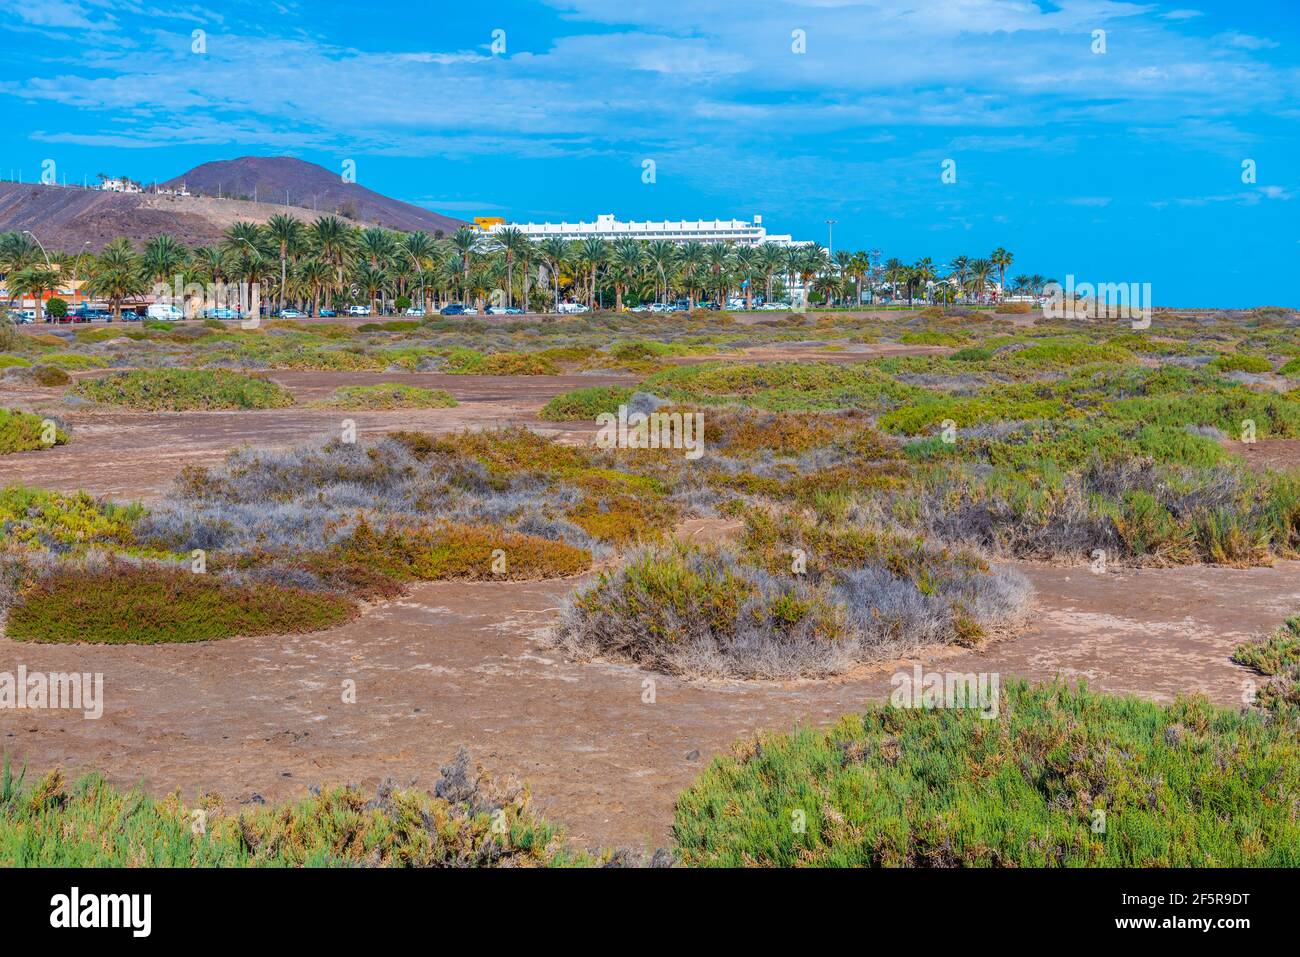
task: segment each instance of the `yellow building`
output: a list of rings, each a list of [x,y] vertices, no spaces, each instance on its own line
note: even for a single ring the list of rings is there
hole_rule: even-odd
[[[505,220],[501,217],[474,217],[475,227],[483,231],[489,231],[494,227],[504,225]]]

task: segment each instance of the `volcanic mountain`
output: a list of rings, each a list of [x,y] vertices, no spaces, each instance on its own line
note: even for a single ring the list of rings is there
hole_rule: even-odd
[[[191,246],[215,243],[232,224],[240,220],[264,223],[275,214],[288,214],[308,222],[323,214],[334,213],[360,225],[379,225],[403,231],[454,232],[463,222],[369,190],[321,167],[292,158],[244,157],[236,160],[206,163],[161,185],[161,189],[185,185],[193,196],[178,196],[161,193],[115,193],[64,186],[0,182],[0,232],[30,230],[48,250],[98,250],[115,237],[124,236],[138,243],[164,232]]]
[[[290,157],[267,157],[245,156],[237,159],[205,163],[160,185],[166,188],[186,187],[194,195],[242,199],[277,205],[290,205],[321,212],[336,212],[354,220],[404,231],[453,232],[464,223],[402,201],[392,199],[354,182],[346,182],[341,175],[314,164]]]

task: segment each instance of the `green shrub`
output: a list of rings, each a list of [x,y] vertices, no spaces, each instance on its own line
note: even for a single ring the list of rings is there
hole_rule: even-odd
[[[0,408],[0,454],[35,450],[68,443],[68,435],[66,431],[56,426],[53,434],[54,440],[52,444],[44,441],[48,434],[42,417],[22,411]]]
[[[0,369],[8,368],[21,367],[31,367],[31,360],[23,356],[11,354],[0,354]]]
[[[1238,371],[1257,374],[1264,373],[1269,373],[1273,371],[1273,364],[1267,357],[1237,353],[1219,355],[1209,363],[1209,368],[1219,372],[1227,372]]]
[[[899,336],[899,342],[904,344],[950,346],[954,347],[968,340],[968,336],[952,332],[945,332],[932,330],[905,332]]]
[[[41,364],[67,370],[68,369],[79,370],[104,367],[108,364],[106,360],[98,356],[89,355],[82,353],[58,353],[42,355],[39,360]]]
[[[628,403],[634,390],[630,387],[608,386],[597,386],[577,389],[554,397],[544,405],[539,413],[539,418],[548,421],[594,421],[600,413],[615,413],[619,406]]]
[[[1234,652],[1233,660],[1271,678],[1256,694],[1256,703],[1276,715],[1278,719],[1300,729],[1300,615],[1291,618],[1270,637],[1238,645]]]
[[[363,333],[386,332],[410,332],[420,328],[421,322],[417,320],[393,320],[375,323],[371,322],[363,323],[357,327],[358,331]]]
[[[378,533],[364,520],[336,550],[338,559],[373,569],[399,580],[524,580],[573,576],[588,570],[591,560],[589,552],[566,543],[484,526],[446,524],[435,527],[388,527]]]
[[[323,404],[331,407],[353,410],[387,410],[429,408],[448,408],[457,406],[457,401],[445,390],[434,390],[396,383],[383,383],[369,386],[349,386],[337,388]]]
[[[310,632],[332,627],[355,617],[358,607],[349,599],[341,596],[270,585],[240,586],[174,567],[113,563],[102,569],[61,568],[57,574],[24,588],[10,612],[6,633],[16,640],[61,643],[146,644],[204,641],[231,637]]]
[[[1033,304],[1026,302],[1010,302],[1002,301],[997,304],[995,311],[997,314],[1018,315],[1025,315],[1031,313],[1034,307]]]
[[[43,387],[54,387],[66,385],[71,381],[70,376],[62,369],[49,365],[41,365],[36,367],[33,378],[37,384]]]
[[[1293,729],[1214,707],[1200,696],[1163,705],[1127,697],[1111,697],[1056,684],[1032,687],[1019,682],[1003,688],[996,719],[969,708],[876,708],[822,731],[804,730],[738,746],[734,755],[717,759],[678,800],[674,831],[685,864],[723,866],[1166,866],[1300,866],[1300,743]],[[801,814],[805,829],[790,826],[795,814]]]
[[[14,778],[7,757],[0,782],[0,867],[527,867],[603,864],[609,855],[594,857],[571,850],[560,833],[532,810],[529,789],[512,781],[492,778],[480,768],[471,767],[464,749],[444,768],[431,793],[383,786],[372,797],[351,786],[327,787],[297,801],[273,806],[225,809],[217,798],[205,798],[194,809],[182,803],[178,792],[162,799],[116,789],[97,776],[89,776],[69,787],[60,771],[53,771],[29,788]],[[193,827],[195,810],[203,810],[205,826],[197,835]]]
[[[81,380],[73,389],[74,394],[94,401],[148,411],[168,410],[259,409],[278,408],[294,404],[291,394],[275,383],[224,370],[151,369],[117,372],[98,378]]]

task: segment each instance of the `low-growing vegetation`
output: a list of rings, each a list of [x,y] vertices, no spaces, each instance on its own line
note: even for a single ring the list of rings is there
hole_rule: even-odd
[[[351,410],[385,410],[456,407],[457,401],[444,390],[429,389],[398,383],[381,383],[374,385],[345,386],[334,390],[330,397],[321,404],[330,407]]]
[[[276,383],[224,370],[151,369],[116,372],[80,381],[73,390],[77,395],[93,401],[145,411],[170,411],[235,409],[246,410],[278,408],[294,404],[292,396]]]
[[[184,568],[108,561],[80,567],[65,562],[58,570],[20,588],[9,613],[6,629],[8,636],[19,641],[107,644],[154,644],[216,640],[241,635],[287,634],[320,630],[344,622],[357,614],[356,603],[342,596],[259,583],[256,587],[243,586]]]
[[[1016,682],[1002,689],[995,719],[977,708],[878,708],[844,718],[829,730],[802,730],[741,743],[731,756],[719,758],[678,801],[674,832],[684,864],[705,866],[1040,867],[1112,866],[1117,867],[1300,866],[1300,742],[1294,728],[1217,708],[1198,696],[1163,705],[1128,697],[1112,697],[1058,683],[1032,687]]]
[[[608,863],[610,855],[595,856],[571,849],[561,832],[535,813],[527,787],[507,779],[494,778],[472,764],[463,748],[443,769],[431,793],[385,783],[371,796],[352,786],[325,787],[298,801],[277,806],[225,807],[217,797],[206,798],[191,807],[176,793],[160,800],[136,791],[121,791],[94,775],[70,785],[58,770],[27,786],[6,760],[0,782],[0,867],[509,867],[590,866]],[[195,811],[201,811],[205,826],[197,833],[193,825]]]
[[[44,449],[68,443],[69,437],[66,429],[56,423],[48,427],[44,418],[24,411],[0,408],[0,454]]]
[[[1234,661],[1251,668],[1268,679],[1257,691],[1256,703],[1271,712],[1280,720],[1300,727],[1300,616],[1290,618],[1270,636],[1240,645],[1234,652]]]

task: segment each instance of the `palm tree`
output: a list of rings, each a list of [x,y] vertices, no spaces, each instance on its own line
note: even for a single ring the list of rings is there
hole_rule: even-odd
[[[854,292],[855,296],[854,307],[859,308],[862,302],[862,286],[864,278],[870,271],[870,255],[863,251],[856,251],[851,258],[849,268],[849,275],[854,279]]]
[[[43,260],[38,244],[23,232],[6,232],[0,235],[0,273],[7,275],[18,272]]]
[[[496,231],[493,237],[500,245],[504,255],[506,274],[506,307],[513,306],[513,271],[515,260],[524,258],[529,250],[532,242],[524,232],[516,227],[508,226]],[[528,280],[525,274],[525,287]]]
[[[712,278],[712,293],[717,296],[719,308],[726,308],[731,281],[731,275],[733,263],[733,251],[730,243],[713,243],[706,246],[706,256],[709,272]]]
[[[935,269],[931,257],[922,257],[912,268],[912,282],[925,291],[928,299],[928,285],[935,277]]]
[[[644,244],[644,252],[646,265],[655,273],[655,302],[662,302],[667,299],[668,275],[674,263],[677,253],[677,248],[674,243],[663,240],[653,240]]]
[[[960,255],[953,258],[951,265],[957,280],[957,286],[960,293],[964,294],[966,286],[966,276],[969,270],[970,264],[970,258],[964,255]]]
[[[829,263],[827,251],[817,243],[812,243],[799,249],[798,275],[805,291],[805,302],[808,298],[808,291],[811,287],[811,280],[825,270]]]
[[[588,307],[596,310],[597,280],[600,267],[608,257],[609,251],[605,241],[595,237],[590,237],[580,243],[577,261],[585,266],[588,271]]]
[[[616,313],[624,311],[623,306],[624,292],[636,278],[643,264],[642,245],[639,241],[629,238],[622,238],[613,243],[609,256],[609,267],[614,280],[616,301],[615,306]]]
[[[1032,282],[1031,277],[1021,274],[1013,278],[1013,291],[1023,294],[1029,290]]]
[[[405,236],[400,252],[412,268],[419,284],[421,308],[427,311],[428,307],[426,292],[426,282],[438,252],[437,243],[424,231],[416,231]]]
[[[269,280],[275,279],[276,273],[273,259],[258,248],[249,247],[244,256],[236,260],[232,268],[232,275],[237,281],[248,284],[250,291],[255,287],[259,289],[264,285],[269,285]],[[260,294],[252,301],[250,307],[256,315],[260,315],[261,305]]]
[[[377,314],[377,301],[389,280],[389,273],[383,266],[368,260],[363,260],[355,267],[353,277],[359,287],[366,292],[370,301],[370,307],[372,314]]]
[[[1014,255],[1003,247],[999,247],[992,252],[989,258],[993,266],[997,268],[999,273],[998,294],[1000,300],[1004,294],[1006,269],[1014,262]]]
[[[773,243],[769,242],[763,244],[760,251],[759,260],[760,267],[765,281],[765,302],[770,302],[772,298],[773,277],[777,271],[781,269],[785,262],[785,253],[783,248]]]
[[[735,271],[735,276],[740,282],[744,290],[746,311],[751,310],[753,306],[753,288],[754,280],[761,274],[760,249],[756,246],[742,246],[736,250],[734,257]]]
[[[340,218],[332,215],[326,215],[318,218],[309,228],[309,241],[318,256],[333,268],[335,275],[334,284],[328,288],[327,305],[332,307],[334,293],[343,291],[344,285],[343,278],[345,268],[351,263],[354,249],[353,229]]]
[[[35,305],[35,321],[40,323],[43,319],[44,291],[57,287],[59,272],[57,268],[47,265],[42,262],[25,268],[9,276],[7,281],[11,292],[10,304],[17,293],[26,293],[32,295]]]
[[[992,260],[982,258],[971,261],[969,265],[970,271],[970,284],[977,301],[982,300],[987,292],[987,287],[993,268]]]
[[[359,255],[372,265],[387,268],[398,253],[399,244],[393,233],[381,227],[370,227],[361,231],[357,238],[356,248]]]
[[[208,281],[214,285],[221,284],[226,275],[226,254],[217,246],[202,246],[192,250],[191,259],[195,267]]]
[[[851,271],[853,259],[853,254],[847,250],[842,250],[834,254],[834,261],[838,276],[842,280],[847,279]],[[836,288],[842,292],[845,284],[841,281]]]
[[[256,223],[245,221],[238,221],[228,228],[223,236],[222,243],[223,248],[232,256],[238,256],[247,255],[250,251],[264,252],[266,239],[262,227]]]
[[[146,288],[146,281],[141,270],[140,259],[127,239],[119,238],[109,242],[92,262],[86,288],[91,295],[102,298],[110,303],[114,320],[120,320],[122,303],[127,299],[143,294]]]
[[[459,228],[451,238],[451,246],[459,256],[462,269],[462,300],[468,299],[468,289],[471,269],[473,264],[473,257],[479,242],[478,235],[473,228],[463,226]]]
[[[278,248],[280,263],[280,285],[278,301],[280,311],[284,310],[286,293],[288,261],[291,254],[297,255],[303,245],[306,231],[301,221],[291,215],[277,214],[269,219],[266,225],[266,237]]]
[[[908,274],[908,268],[899,258],[891,258],[884,265],[884,277],[891,287],[890,301],[897,299],[897,288],[899,284],[906,281]]]
[[[687,290],[688,310],[694,310],[696,301],[695,291],[702,287],[708,261],[706,248],[702,243],[695,241],[688,241],[681,246],[678,253],[680,276]]]
[[[319,316],[321,301],[325,292],[331,288],[335,280],[334,269],[330,263],[314,255],[298,265],[296,273],[298,283],[311,304],[310,315],[314,318]]]
[[[569,261],[570,247],[566,241],[558,237],[550,237],[542,242],[540,252],[543,259],[552,274],[554,282],[554,301],[557,311],[560,300],[560,277],[561,271]]]
[[[146,241],[141,259],[141,266],[147,279],[152,284],[168,284],[182,270],[190,256],[186,248],[170,235],[160,234]]]

